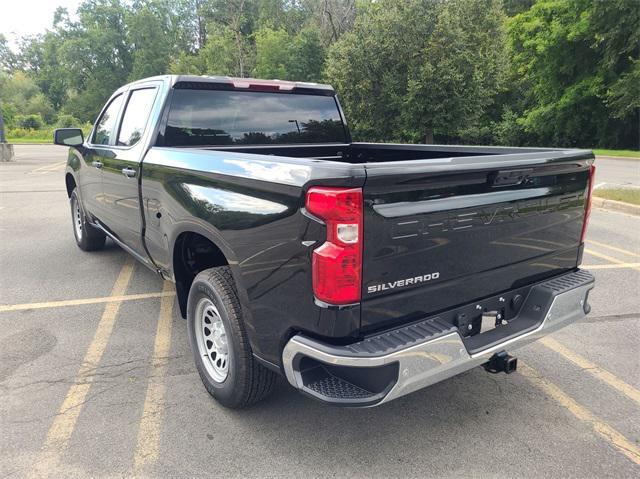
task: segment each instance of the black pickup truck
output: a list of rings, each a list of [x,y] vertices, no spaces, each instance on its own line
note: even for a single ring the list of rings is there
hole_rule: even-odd
[[[76,243],[85,251],[100,249],[108,237],[163,278],[175,282],[180,312],[186,318],[196,365],[206,389],[225,407],[245,407],[269,394],[279,373],[308,396],[336,405],[367,406],[381,404],[480,365],[492,372],[513,372],[517,360],[506,352],[584,317],[589,311],[588,294],[594,285],[593,276],[580,269],[594,174],[594,154],[585,150],[353,143],[334,90],[327,85],[221,77],[163,76],[138,81],[118,89],[108,101],[86,140],[79,129],[57,129],[54,143],[70,146],[66,179]]]

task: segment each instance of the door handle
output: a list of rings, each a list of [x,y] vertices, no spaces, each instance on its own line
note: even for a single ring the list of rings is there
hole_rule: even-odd
[[[92,164],[92,166],[97,168],[100,169],[103,167],[103,163],[99,161],[93,161]]]
[[[136,170],[133,169],[129,167],[122,169],[122,172],[126,177],[131,178],[135,177],[136,175]]]

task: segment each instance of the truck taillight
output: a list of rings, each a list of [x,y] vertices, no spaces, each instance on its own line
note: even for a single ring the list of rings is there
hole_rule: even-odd
[[[588,188],[588,192],[587,197],[585,201],[585,211],[580,243],[584,243],[585,239],[591,211],[592,203],[592,198],[593,190],[595,179],[595,173],[596,169],[595,165],[591,165],[589,171]]]
[[[326,241],[313,251],[312,266],[312,277],[314,294],[318,300],[331,304],[341,305],[359,302],[361,298],[361,280],[362,260],[363,198],[361,188],[343,188],[311,187],[306,196],[306,210],[326,223]]]

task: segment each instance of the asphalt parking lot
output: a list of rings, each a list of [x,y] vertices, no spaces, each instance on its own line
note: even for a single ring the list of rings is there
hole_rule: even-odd
[[[517,374],[490,375],[480,368],[374,409],[345,409],[323,406],[296,393],[283,379],[271,398],[244,412],[219,408],[202,387],[189,350],[185,321],[179,317],[170,287],[112,243],[98,253],[84,253],[74,245],[63,176],[66,149],[56,146],[16,146],[16,163],[0,163],[0,477],[121,477],[125,476],[290,477],[640,477],[640,217],[595,209],[592,215],[584,264],[596,277],[597,285],[591,296],[592,314],[585,320],[518,351],[520,364]]]
[[[597,177],[596,188],[640,188],[640,162],[634,159],[609,157],[598,157]]]

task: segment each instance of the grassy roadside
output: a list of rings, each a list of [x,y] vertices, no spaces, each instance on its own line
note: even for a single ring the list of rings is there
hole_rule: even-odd
[[[634,188],[604,188],[600,189],[595,189],[593,193],[595,196],[611,200],[634,204],[635,205],[640,205],[640,189]]]
[[[53,138],[47,138],[41,137],[43,138],[7,138],[8,143],[13,144],[53,144]]]
[[[635,158],[640,159],[640,151],[632,150],[621,150],[599,149],[593,149],[594,154],[597,156],[623,157],[628,158]]]

